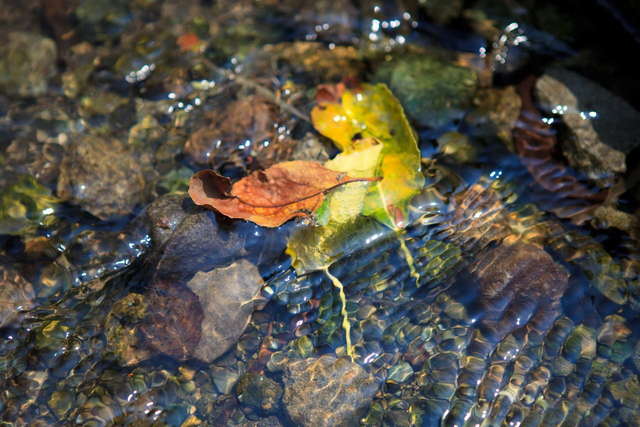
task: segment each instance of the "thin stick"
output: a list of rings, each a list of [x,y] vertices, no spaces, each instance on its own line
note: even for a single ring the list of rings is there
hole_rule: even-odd
[[[205,63],[216,71],[222,74],[230,80],[238,82],[240,85],[252,88],[261,95],[269,99],[281,108],[302,120],[310,123],[310,118],[306,114],[295,107],[287,103],[280,100],[272,91],[250,79],[243,77],[223,68],[219,67],[209,60],[205,58],[201,58]]]

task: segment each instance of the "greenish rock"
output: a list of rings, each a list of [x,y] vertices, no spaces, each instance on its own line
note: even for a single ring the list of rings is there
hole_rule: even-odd
[[[400,362],[392,367],[388,372],[387,382],[401,384],[407,382],[411,378],[414,373],[413,369],[409,363],[405,362]]]
[[[129,2],[122,0],[82,0],[75,10],[75,15],[79,22],[79,26],[85,37],[97,40],[104,41],[111,39],[119,35],[130,20],[129,11],[128,6]]]
[[[46,94],[50,79],[56,75],[56,64],[57,56],[55,43],[50,39],[35,33],[25,32],[13,32],[8,34],[6,41],[0,46],[0,91],[13,95],[24,96],[37,96]]]
[[[146,315],[148,304],[143,295],[135,293],[131,293],[115,303],[106,319],[105,326],[105,332],[107,340],[107,347],[115,356],[120,363],[124,365],[132,365],[149,358],[152,354],[141,341],[139,335],[138,326]]]
[[[122,106],[128,103],[128,99],[111,92],[101,91],[95,91],[89,93],[80,99],[80,110],[82,115],[89,117],[96,115],[108,115],[112,113]]]
[[[130,214],[134,208],[147,202],[151,194],[150,182],[154,176],[149,167],[127,144],[118,139],[85,135],[74,140],[66,150],[61,166],[57,187],[58,195],[62,198],[78,204],[100,219],[108,219],[118,216]]]
[[[159,191],[167,193],[187,193],[190,179],[194,172],[192,169],[185,167],[180,168],[171,170],[160,178],[158,182],[158,187]]]
[[[295,423],[304,426],[341,426],[354,425],[366,412],[379,385],[375,378],[366,372],[362,367],[346,358],[336,358],[330,355],[324,355],[317,358],[310,358],[296,361],[291,363],[287,366],[284,378],[285,389],[283,397],[284,405],[288,414]]]
[[[10,325],[18,316],[20,312],[32,308],[35,297],[34,291],[31,283],[25,280],[14,267],[0,259],[0,328]]]
[[[236,386],[236,391],[239,400],[242,404],[259,409],[267,413],[274,412],[278,409],[283,392],[281,387],[278,383],[263,375],[256,373],[245,373],[239,380]]]
[[[378,82],[385,82],[400,101],[409,117],[419,125],[437,129],[451,124],[455,121],[463,118],[464,114],[471,106],[477,83],[477,77],[474,71],[447,62],[433,55],[409,55],[399,57],[383,64],[377,69],[374,75],[374,80]]]
[[[448,132],[438,137],[438,143],[440,151],[444,154],[451,157],[460,163],[471,163],[475,161],[477,156],[477,150],[476,148],[466,135],[456,132]]]
[[[614,397],[619,403],[636,411],[640,409],[640,382],[635,375],[623,380],[611,383],[608,387]]]
[[[38,183],[33,177],[26,175],[19,175],[12,178],[13,183],[0,191],[0,234],[9,234],[18,235],[32,232],[55,212],[58,199],[52,195],[50,190]]]
[[[291,344],[291,346],[298,354],[300,356],[304,358],[311,356],[315,350],[313,343],[308,336],[304,336],[294,340]]]

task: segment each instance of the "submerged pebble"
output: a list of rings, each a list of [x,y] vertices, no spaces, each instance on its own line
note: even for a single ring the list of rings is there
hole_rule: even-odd
[[[83,136],[72,142],[66,150],[60,169],[60,174],[57,186],[58,196],[77,204],[100,219],[107,219],[130,214],[138,207],[148,202],[151,194],[149,184],[154,175],[141,162],[139,157],[124,143],[116,138],[109,139],[96,136]]]
[[[283,400],[287,412],[293,421],[300,425],[307,426],[340,426],[353,425],[364,414],[379,386],[378,381],[357,364],[343,358],[338,359],[330,355],[325,355],[318,358],[311,358],[291,362],[286,368],[284,379],[285,386]]]
[[[0,258],[0,328],[10,325],[14,321],[18,318],[20,312],[28,310],[33,306],[35,295],[32,285],[21,276],[7,261]]]

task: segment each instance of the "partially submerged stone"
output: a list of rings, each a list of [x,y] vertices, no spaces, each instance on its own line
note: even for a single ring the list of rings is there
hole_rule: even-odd
[[[511,151],[516,151],[512,139],[512,130],[515,126],[517,120],[520,113],[522,101],[520,97],[513,86],[509,86],[502,88],[489,88],[479,90],[474,98],[474,104],[476,108],[464,119],[474,127],[474,134],[486,138],[492,138],[496,136],[503,142],[504,142]]]
[[[338,359],[331,355],[325,355],[318,358],[310,358],[296,361],[291,363],[287,366],[284,378],[285,388],[283,401],[288,414],[296,424],[304,426],[347,426],[357,424],[360,418],[366,411],[379,387],[378,382],[359,365],[345,358]]]
[[[181,194],[167,194],[158,198],[147,207],[145,213],[145,217],[149,225],[153,246],[158,249],[169,239],[175,230],[190,212],[189,208],[192,204],[189,200],[187,195],[183,193]]]
[[[596,176],[600,173],[624,173],[626,169],[626,155],[640,144],[640,136],[637,131],[637,126],[640,121],[640,114],[624,100],[582,76],[564,69],[551,69],[536,81],[536,96],[542,107],[549,114],[559,115],[571,133],[563,139],[561,147],[563,153],[571,165],[582,171]]]
[[[251,95],[233,101],[206,114],[206,124],[193,132],[184,146],[184,152],[193,162],[203,165],[208,165],[216,169],[225,164],[232,164],[245,169],[259,169],[266,168],[280,161],[288,159],[295,144],[287,132],[287,117],[280,113],[276,105],[261,95]]]

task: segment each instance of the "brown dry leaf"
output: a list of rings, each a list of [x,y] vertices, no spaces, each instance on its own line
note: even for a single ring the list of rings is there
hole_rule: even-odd
[[[229,179],[211,170],[200,171],[192,177],[189,186],[189,195],[196,204],[214,209],[229,217],[245,219],[265,227],[278,227],[293,217],[309,215],[320,207],[325,193],[347,183],[361,181],[376,181],[378,178],[352,178],[343,173],[330,170],[318,163],[306,161],[291,161],[277,164],[263,171],[255,172],[232,185]]]

